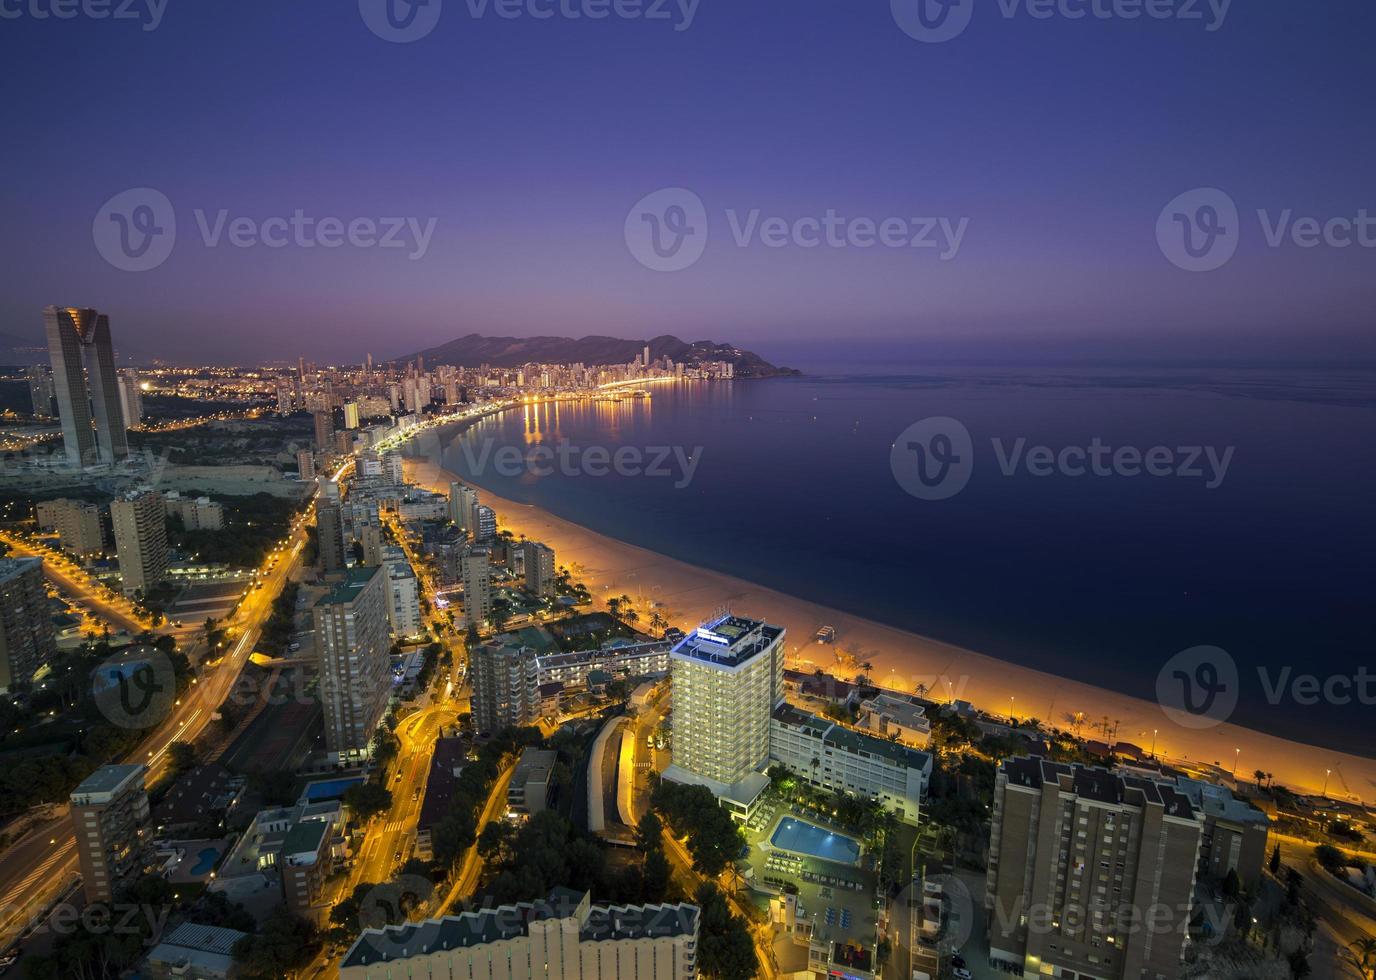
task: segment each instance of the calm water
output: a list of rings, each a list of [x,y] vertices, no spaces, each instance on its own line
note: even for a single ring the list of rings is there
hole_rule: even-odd
[[[1271,707],[1255,668],[1351,676],[1372,660],[1373,446],[1376,442],[1376,374],[1331,372],[950,369],[898,376],[829,376],[656,388],[650,401],[545,406],[488,420],[449,442],[444,464],[509,498],[526,501],[603,533],[851,612],[1052,672],[1152,699],[1157,670],[1174,652],[1205,643],[1228,649],[1243,670],[1242,705],[1233,720],[1290,737],[1376,755],[1370,704]],[[1057,449],[1098,439],[1112,447],[1234,447],[1222,485],[1206,490],[1204,478],[1003,475],[991,439],[1010,449],[1019,437]],[[698,459],[692,482],[640,476],[500,475],[489,462],[475,474],[483,447],[556,445],[563,439],[575,447],[682,447]],[[899,487],[890,467],[890,447],[907,425],[930,416],[956,417],[973,435],[975,467],[964,492],[941,502],[918,500]]]

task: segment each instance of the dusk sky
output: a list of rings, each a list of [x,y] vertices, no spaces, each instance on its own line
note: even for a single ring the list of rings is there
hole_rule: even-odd
[[[1269,244],[1258,210],[1326,221],[1376,211],[1376,134],[1370,123],[1376,7],[1368,0],[1234,2],[1216,31],[1217,4],[1191,3],[1203,20],[1042,19],[977,0],[969,30],[946,43],[922,43],[900,29],[888,0],[701,0],[689,24],[676,0],[663,20],[474,16],[480,0],[446,0],[431,34],[412,43],[390,43],[369,30],[356,0],[169,0],[154,31],[130,20],[35,19],[28,1],[6,0],[0,33],[10,86],[3,141],[0,332],[39,344],[44,304],[91,305],[109,313],[117,347],[133,357],[246,362],[303,355],[325,362],[398,357],[466,333],[685,337],[736,341],[779,363],[841,340],[964,356],[1060,353],[1322,360],[1373,354],[1376,248]],[[957,252],[943,262],[940,249],[736,245],[727,210],[745,218],[753,208],[768,216],[969,219]],[[421,258],[410,248],[207,245],[195,213],[211,224],[223,208],[228,217],[409,218],[434,230]],[[1240,210],[1238,253],[1215,272],[1184,272],[1158,246],[1157,218],[1170,200],[1197,187],[1222,189]],[[709,236],[701,259],[681,272],[652,271],[630,254],[623,229],[637,200],[671,186],[690,189],[705,205]],[[102,258],[92,227],[110,197],[141,186],[161,191],[176,210],[176,243],[168,259],[148,272],[121,271]]]

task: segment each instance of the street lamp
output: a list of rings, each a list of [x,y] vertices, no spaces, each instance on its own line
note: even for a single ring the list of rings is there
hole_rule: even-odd
[[[1235,759],[1232,774],[1233,778],[1236,779],[1237,766],[1240,756],[1240,748],[1235,748]]]
[[[1329,778],[1331,774],[1331,769],[1326,769],[1326,773],[1324,782],[1323,787],[1322,795],[1325,799],[1327,795],[1327,789]]]

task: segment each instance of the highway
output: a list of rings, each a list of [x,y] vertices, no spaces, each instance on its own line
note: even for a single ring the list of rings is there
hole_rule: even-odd
[[[169,746],[175,741],[192,741],[202,732],[233,687],[271,612],[272,602],[298,567],[305,540],[309,512],[295,521],[287,539],[266,561],[260,587],[251,591],[224,625],[232,635],[230,650],[219,664],[193,680],[189,689],[175,704],[169,717],[124,760],[144,762],[149,768],[147,781],[150,786],[167,771]],[[80,873],[72,831],[64,810],[5,850],[0,865],[0,948],[5,948],[23,932],[25,925]],[[0,535],[0,539],[9,542],[9,535]]]

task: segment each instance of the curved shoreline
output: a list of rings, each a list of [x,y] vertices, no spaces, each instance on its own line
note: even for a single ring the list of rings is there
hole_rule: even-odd
[[[843,676],[853,676],[855,668],[837,663],[837,652],[850,651],[856,662],[870,662],[875,684],[910,691],[924,684],[934,698],[967,700],[994,714],[1032,717],[1067,730],[1076,712],[1084,713],[1083,736],[1094,739],[1093,722],[1105,718],[1118,722],[1118,740],[1149,749],[1154,736],[1159,756],[1229,776],[1237,758],[1237,775],[1244,784],[1258,768],[1298,791],[1318,794],[1329,770],[1334,770],[1328,786],[1332,798],[1376,799],[1376,760],[1295,742],[1229,723],[1201,731],[1178,726],[1155,703],[954,646],[675,559],[588,529],[533,505],[504,498],[478,482],[444,468],[429,453],[427,459],[405,459],[409,480],[437,492],[447,492],[449,483],[459,479],[480,489],[484,503],[496,509],[501,526],[554,548],[558,564],[572,567],[598,600],[625,593],[664,603],[669,622],[686,630],[709,618],[728,603],[737,611],[787,627],[789,667],[818,667]],[[812,639],[821,625],[835,626],[837,639],[834,648]]]

